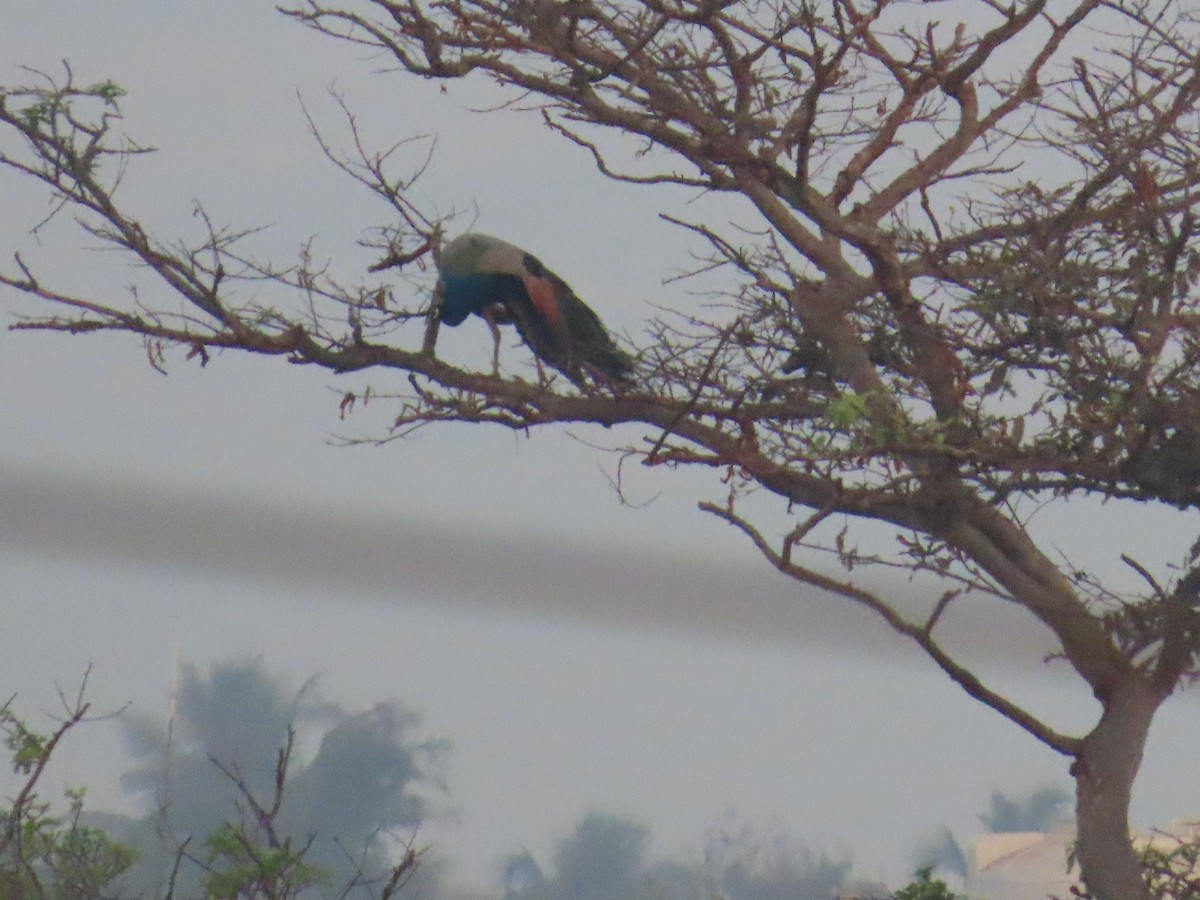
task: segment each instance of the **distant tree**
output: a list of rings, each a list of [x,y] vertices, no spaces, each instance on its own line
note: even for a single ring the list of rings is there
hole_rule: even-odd
[[[611,814],[592,812],[582,818],[571,835],[560,840],[554,852],[552,869],[546,873],[526,850],[510,856],[504,866],[505,900],[612,900],[650,896],[646,856],[649,843],[649,832],[645,827]]]
[[[233,752],[248,745],[264,750],[274,736],[282,740],[265,758],[228,756],[223,759],[185,748],[169,784],[158,783],[154,796],[161,807],[141,820],[84,809],[85,788],[67,789],[64,806],[42,796],[42,779],[66,735],[91,720],[85,678],[76,696],[59,695],[64,709],[53,732],[40,733],[14,711],[12,700],[0,707],[0,734],[19,781],[10,807],[0,809],[0,897],[4,900],[163,900],[202,896],[208,900],[290,900],[334,895],[341,900],[395,900],[404,892],[435,896],[436,883],[413,839],[418,806],[411,796],[416,770],[399,780],[392,775],[396,753],[378,754],[379,747],[387,742],[413,761],[425,752],[390,737],[358,735],[350,739],[369,752],[332,761],[321,752],[305,765],[294,760],[295,729],[275,715],[290,706],[318,709],[312,701],[283,703],[280,686],[251,664],[217,666],[209,682],[190,672],[184,681],[180,704],[185,725],[200,725],[202,733],[180,736],[186,748],[191,739]],[[332,725],[324,740],[355,720],[333,705],[320,703],[322,718]],[[334,792],[302,802],[315,771],[322,773]],[[196,694],[231,702],[224,710],[215,706],[191,707]],[[380,817],[380,811],[402,799],[406,817]],[[337,815],[347,803],[358,806],[358,819]],[[144,767],[132,783],[141,786],[153,783]],[[363,782],[379,797],[363,804]],[[254,713],[264,713],[261,732],[253,729]],[[163,761],[156,757],[153,773],[163,776]],[[247,698],[259,701],[248,716]]]
[[[786,833],[764,831],[745,825],[727,823],[709,833],[704,846],[704,872],[709,894],[732,900],[792,900],[796,898],[824,900],[848,885],[851,869],[850,859],[835,859],[823,852],[817,853],[799,844]]]
[[[816,855],[781,834],[763,834],[747,827],[718,829],[707,835],[703,861],[651,860],[648,855],[650,832],[644,827],[612,814],[590,813],[579,822],[574,833],[560,841],[554,853],[552,867],[546,872],[526,850],[512,855],[504,864],[505,900],[731,900],[827,900],[847,883],[850,861],[834,861],[824,854]]]
[[[142,818],[104,817],[105,829],[142,849],[142,862],[130,873],[134,885],[144,890],[159,890],[171,872],[181,888],[194,889],[219,862],[236,881],[255,861],[237,857],[237,838],[246,833],[256,834],[257,846],[303,848],[303,872],[318,872],[339,889],[351,883],[345,898],[366,898],[392,875],[397,860],[414,853],[412,837],[428,811],[428,795],[437,790],[436,765],[449,743],[415,736],[421,717],[393,703],[380,703],[364,713],[352,713],[317,696],[311,685],[293,693],[255,661],[218,663],[207,673],[185,666],[177,691],[175,720],[168,735],[158,721],[126,716],[122,723],[137,763],[121,779],[127,790],[146,799],[151,809]],[[317,744],[312,759],[294,759],[292,738],[298,733]],[[428,865],[404,875],[432,891],[436,868]],[[180,847],[186,843],[194,866],[179,868],[175,861]],[[271,811],[269,830],[262,826],[254,804]],[[242,817],[230,818],[235,807],[247,810]]]
[[[726,272],[725,301],[656,320],[641,343],[633,386],[617,387],[452,364],[436,355],[437,307],[397,302],[393,272],[436,249],[444,223],[417,206],[412,173],[396,174],[389,153],[369,151],[355,128],[349,157],[322,143],[332,159],[386,204],[388,220],[367,238],[381,249],[375,272],[364,278],[306,256],[287,267],[250,259],[241,230],[210,221],[198,243],[158,238],[116,199],[115,188],[143,147],[120,130],[117,85],[60,79],[0,90],[0,162],[18,177],[38,181],[96,237],[129,251],[173,298],[142,287],[127,298],[69,295],[18,257],[0,281],[57,308],[15,327],[140,334],[156,367],[174,346],[203,365],[218,348],[234,348],[339,372],[379,371],[375,395],[400,391],[393,434],[444,421],[498,424],[521,431],[560,423],[631,424],[624,453],[648,466],[699,466],[720,475],[721,501],[701,506],[743,532],[782,573],[873,610],[972,696],[1068,759],[1075,781],[1079,863],[1090,891],[1104,900],[1147,898],[1128,830],[1129,796],[1155,712],[1195,672],[1200,630],[1198,548],[1179,548],[1176,568],[1122,556],[1146,587],[1126,593],[1058,555],[1051,529],[1030,529],[1038,510],[1087,499],[1089,515],[1121,521],[1132,503],[1179,510],[1181,532],[1200,503],[1200,255],[1197,250],[1200,24],[1189,0],[967,0],[919,5],[895,0],[637,0],[351,0],[293,0],[283,13],[322,33],[369,49],[416,78],[489,80],[541,123],[587,154],[606,176],[675,197],[672,188],[736,198],[675,221],[707,249],[695,268]],[[942,646],[938,623],[967,594],[1021,607],[1051,631],[1061,656],[1100,703],[1097,722],[1082,733],[1067,733],[990,686]],[[911,615],[860,573],[874,569],[921,574],[929,609]],[[604,243],[593,228],[581,255]]]
[[[1048,831],[1069,821],[1069,793],[1056,786],[1044,786],[1023,797],[1010,797],[997,790],[992,793],[988,811],[979,815],[979,819],[990,832],[997,833],[1032,831],[1041,832]]]
[[[344,857],[351,862],[351,874],[336,887],[333,871],[314,862],[319,820],[309,820],[307,837],[299,838],[284,831],[282,816],[295,735],[289,727],[286,742],[278,752],[273,772],[273,788],[266,796],[256,793],[240,770],[215,762],[216,766],[238,791],[237,819],[228,819],[206,836],[198,848],[190,850],[187,841],[179,845],[165,897],[173,897],[179,887],[180,862],[186,860],[199,868],[204,900],[296,900],[333,890],[339,898],[357,897],[386,900],[397,897],[417,873],[421,852],[408,842],[396,862],[385,865],[379,864],[378,851],[368,842],[361,861],[344,849]],[[364,865],[371,850],[375,859]]]

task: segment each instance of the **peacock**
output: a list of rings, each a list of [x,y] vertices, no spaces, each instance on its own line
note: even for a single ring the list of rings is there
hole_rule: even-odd
[[[597,314],[580,299],[565,282],[527,251],[493,236],[481,233],[467,233],[444,245],[437,256],[440,275],[436,291],[442,322],[451,327],[460,325],[472,312],[485,318],[490,323],[512,323],[536,357],[582,386],[584,374],[610,385],[627,385],[632,379],[633,363],[629,356],[617,347]]]

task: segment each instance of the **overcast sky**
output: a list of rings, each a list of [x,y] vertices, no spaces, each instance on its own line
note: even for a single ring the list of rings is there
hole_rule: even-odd
[[[69,686],[91,662],[96,705],[165,715],[173,646],[193,665],[254,656],[297,685],[319,672],[324,693],[350,709],[392,697],[424,713],[429,733],[451,739],[446,810],[425,830],[466,883],[489,884],[501,855],[520,846],[542,854],[590,807],[616,811],[649,824],[668,851],[697,849],[700,834],[733,807],[747,820],[782,825],[816,848],[853,853],[857,871],[896,880],[914,844],[943,822],[968,835],[993,786],[1009,791],[1066,781],[1066,763],[966,696],[864,614],[794,587],[767,569],[738,536],[694,508],[722,491],[708,473],[629,472],[630,509],[608,484],[616,459],[593,449],[620,439],[603,431],[547,431],[528,438],[493,429],[448,428],[382,447],[339,447],[335,439],[380,431],[387,409],[339,422],[337,378],[271,361],[218,356],[205,370],[177,358],[167,379],[150,369],[135,340],[0,332],[0,693],[48,708],[56,681]],[[661,204],[653,193],[604,183],[579,154],[559,145],[528,116],[464,114],[482,95],[375,73],[384,62],[303,31],[258,2],[79,4],[65,0],[9,0],[0,32],[0,78],[28,81],[18,63],[53,71],[67,58],[83,83],[112,78],[130,92],[123,106],[132,132],[160,152],[133,164],[122,196],[164,235],[197,236],[191,203],[200,198],[217,221],[272,226],[255,247],[285,261],[307,237],[356,272],[372,261],[354,242],[385,212],[319,156],[297,105],[299,91],[336,138],[336,114],[324,91],[336,83],[380,144],[421,132],[439,136],[434,165],[420,191],[438,209],[478,207],[478,226],[538,251],[616,328],[635,335],[654,308],[698,302],[664,279],[686,265],[687,239],[655,218]],[[950,622],[958,648],[1061,728],[1082,728],[1094,714],[1088,695],[1054,666],[1041,665],[1042,635],[1012,611],[969,610]],[[45,213],[45,196],[0,172],[0,258],[17,249],[45,277],[115,296],[139,274],[126,263],[80,246],[64,216],[35,241],[27,229]],[[1141,825],[1197,813],[1200,775],[1194,764],[1195,701],[1169,703],[1156,726],[1134,804]],[[1122,549],[1154,563],[1163,539],[1152,514],[1126,514],[1107,532],[1092,509],[1045,517],[1056,546],[1108,571]],[[119,806],[123,757],[116,730],[100,726],[66,748],[60,778],[88,781],[94,803]],[[449,336],[461,353],[489,353],[487,329],[469,324]],[[4,318],[29,306],[0,292]]]

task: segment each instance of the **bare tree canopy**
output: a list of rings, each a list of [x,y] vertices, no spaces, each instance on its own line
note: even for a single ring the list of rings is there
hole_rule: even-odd
[[[78,332],[117,330],[143,335],[156,366],[172,344],[204,364],[214,348],[236,348],[340,372],[393,369],[408,376],[398,396],[394,376],[379,391],[398,403],[393,435],[441,421],[496,423],[518,430],[562,422],[649,426],[623,452],[646,465],[713,467],[729,486],[727,502],[703,507],[742,530],[782,573],[870,607],[922,648],[959,686],[1074,762],[1081,871],[1097,898],[1148,897],[1127,834],[1129,795],[1154,712],[1194,672],[1200,643],[1200,570],[1195,549],[1165,574],[1127,558],[1147,589],[1125,596],[1039,548],[1027,529],[1029,517],[1046,502],[1087,495],[1163,505],[1187,516],[1200,505],[1200,328],[1195,285],[1200,268],[1194,207],[1200,178],[1200,26],[1187,0],[953,0],[917,4],[895,0],[564,0],[362,0],[340,4],[303,0],[281,12],[316,31],[382,52],[399,71],[430,79],[490,79],[617,181],[738,197],[748,220],[673,220],[705,248],[697,269],[728,275],[722,303],[655,319],[631,349],[632,378],[615,383],[512,368],[514,359],[469,368],[438,356],[438,295],[416,303],[409,272],[429,270],[448,225],[413,198],[421,165],[397,173],[395,152],[368,148],[349,109],[350,154],[317,133],[328,158],[389,205],[392,219],[367,237],[381,254],[373,271],[349,285],[305,255],[296,265],[265,264],[242,251],[245,232],[213,223],[198,247],[154,237],[115,198],[123,172],[144,149],[122,129],[117,85],[46,76],[0,92],[0,161],[17,176],[41,181],[93,236],[131,252],[177,296],[174,305],[67,295],[17,257],[0,271],[0,282],[56,307],[13,327]],[[935,629],[947,606],[968,593],[1018,603],[1044,623],[1103,708],[1092,732],[1067,735],[992,689],[941,648]],[[929,617],[911,620],[852,572],[873,566],[940,579]],[[798,520],[782,538],[755,520],[744,496],[762,490],[782,498]],[[892,527],[895,552],[857,550],[846,529],[862,518]]]

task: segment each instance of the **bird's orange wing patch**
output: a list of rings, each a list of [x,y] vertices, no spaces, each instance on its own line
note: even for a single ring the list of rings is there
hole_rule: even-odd
[[[561,327],[561,311],[556,295],[555,286],[550,280],[542,277],[528,275],[523,277],[523,282],[535,309],[556,328]]]

